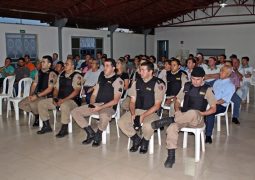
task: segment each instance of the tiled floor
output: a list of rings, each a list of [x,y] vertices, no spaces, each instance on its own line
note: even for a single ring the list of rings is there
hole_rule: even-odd
[[[188,149],[182,149],[182,134],[180,134],[179,143],[179,148],[176,153],[176,163],[172,169],[166,169],[163,165],[166,157],[165,140],[165,135],[162,131],[162,145],[160,148],[157,141],[157,136],[155,133],[155,151],[153,155],[141,155],[138,153],[131,153],[127,151],[127,137],[121,134],[120,140],[116,138],[116,128],[113,122],[111,125],[111,133],[108,137],[107,144],[98,148],[82,145],[81,142],[85,137],[85,133],[74,124],[74,132],[67,137],[60,139],[55,138],[54,133],[43,135],[36,135],[37,129],[27,126],[27,118],[21,112],[21,121],[15,121],[13,112],[8,120],[5,114],[0,118],[0,179],[3,180],[50,180],[54,179],[59,180],[78,180],[82,179],[89,180],[103,179],[104,180],[141,179],[150,180],[175,179],[184,180],[188,179],[215,180],[255,180],[255,121],[254,117],[255,113],[255,106],[252,95],[250,105],[242,105],[241,122],[240,126],[235,125],[230,122],[230,136],[227,138],[224,122],[222,120],[222,131],[218,132],[214,131],[214,142],[210,145],[206,145],[206,152],[201,154],[201,159],[199,163],[194,163],[194,136],[189,136]]]

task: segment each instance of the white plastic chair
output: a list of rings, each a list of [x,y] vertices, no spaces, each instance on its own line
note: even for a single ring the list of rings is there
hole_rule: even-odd
[[[18,84],[18,95],[19,96],[15,97],[8,98],[7,107],[7,119],[9,115],[9,111],[11,110],[11,102],[12,102],[14,107],[16,120],[19,120],[19,110],[18,103],[23,99],[28,96],[29,96],[30,88],[32,83],[32,79],[30,78],[24,78],[20,80]],[[22,89],[22,83],[24,87]]]
[[[229,103],[226,108],[225,112],[221,113],[220,113],[216,115],[215,116],[217,120],[217,131],[221,131],[221,117],[224,116],[225,116],[226,125],[227,135],[228,137],[229,135],[229,130],[228,117],[228,113]]]
[[[165,96],[164,94],[164,98],[161,104],[162,112],[161,110],[160,119],[161,119],[163,115],[163,110],[168,110],[169,112],[169,117],[170,115],[170,111],[171,107],[166,105],[165,106],[165,102],[167,98],[166,94]]]
[[[203,128],[183,128],[179,131],[183,131],[184,132],[183,141],[183,147],[184,149],[187,148],[188,137],[188,133],[190,132],[194,134],[195,136],[195,162],[199,162],[200,158],[200,138],[201,140],[202,148],[202,152],[205,152],[205,139],[204,134],[205,126],[201,127]]]
[[[3,86],[3,90],[1,94],[0,95],[0,115],[2,115],[2,101],[3,99],[7,99],[11,97],[13,97],[13,87],[15,79],[15,76],[9,76],[5,78],[4,77]],[[8,84],[8,91],[7,88],[7,82]],[[7,89],[7,94],[6,92]]]
[[[115,112],[112,116],[112,119],[115,119],[116,127],[117,131],[117,135],[118,139],[120,137],[119,132],[118,121],[120,118],[120,101],[117,105],[117,108]],[[102,137],[102,144],[106,144],[106,134],[109,134],[110,132],[109,122],[107,128],[104,132],[103,130]],[[91,122],[92,118],[97,119],[99,119],[99,115],[94,114],[90,116],[89,119],[89,125],[91,125]]]

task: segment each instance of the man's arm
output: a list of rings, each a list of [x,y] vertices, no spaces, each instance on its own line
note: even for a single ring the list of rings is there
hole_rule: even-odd
[[[219,73],[214,73],[216,74],[206,74],[205,76],[205,80],[210,79],[218,79],[219,77]]]

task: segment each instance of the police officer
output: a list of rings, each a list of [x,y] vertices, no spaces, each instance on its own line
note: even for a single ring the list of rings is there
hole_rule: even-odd
[[[166,141],[168,152],[168,156],[164,164],[166,168],[171,168],[175,161],[175,149],[177,149],[178,133],[181,128],[188,127],[196,128],[197,127],[203,127],[204,123],[203,116],[207,116],[216,112],[216,100],[212,91],[210,87],[204,83],[204,79],[205,73],[202,67],[195,67],[191,74],[191,82],[187,82],[184,87],[184,90],[179,92],[177,96],[177,99],[175,103],[175,118],[170,117],[155,121],[151,125],[153,129],[159,128],[165,125],[171,125],[167,129],[167,137]],[[210,104],[210,108],[207,111],[207,105]],[[183,100],[183,106],[181,109],[180,106]]]
[[[87,134],[86,139],[81,144],[90,144],[93,140],[92,146],[96,147],[101,144],[102,137],[102,133],[107,127],[110,120],[116,109],[116,105],[117,105],[121,97],[123,90],[123,84],[124,86],[123,80],[116,75],[115,71],[116,67],[116,63],[114,59],[106,59],[104,62],[104,71],[99,75],[98,82],[95,87],[90,100],[90,104],[75,108],[71,113],[72,116],[79,126],[84,129]],[[99,114],[99,120],[98,129],[96,133],[84,118],[87,117],[93,114]]]
[[[167,88],[166,94],[167,98],[165,103],[166,105],[170,105],[170,116],[174,116],[174,103],[176,99],[176,96],[179,92],[184,86],[184,84],[188,81],[187,76],[180,68],[181,65],[179,60],[178,59],[174,59],[172,60],[171,61],[171,71],[167,71],[166,76]]]
[[[31,112],[35,115],[35,120],[33,126],[39,126],[39,117],[38,106],[38,102],[43,99],[52,97],[53,89],[55,84],[57,80],[57,73],[53,70],[51,69],[52,61],[52,57],[47,55],[48,56],[43,56],[42,60],[41,61],[42,68],[38,72],[32,84],[30,92],[30,96],[22,100],[19,104],[19,108],[27,112]]]
[[[39,134],[44,134],[52,131],[49,121],[50,117],[48,111],[48,110],[52,110],[60,108],[61,112],[61,121],[62,125],[61,129],[57,135],[55,136],[59,138],[63,137],[68,134],[68,124],[70,121],[70,112],[76,107],[81,104],[81,100],[79,96],[82,84],[82,78],[81,74],[75,71],[74,70],[74,63],[72,59],[68,58],[66,61],[64,70],[59,76],[53,92],[53,98],[48,98],[40,101],[38,105],[39,113],[40,117],[43,122],[43,126],[41,130],[36,133]]]
[[[160,108],[165,92],[165,85],[163,80],[153,76],[154,68],[153,63],[149,62],[145,62],[141,64],[140,70],[141,74],[141,78],[137,79],[137,81],[133,83],[129,91],[129,95],[131,99],[130,102],[130,112],[126,112],[119,120],[119,126],[123,133],[130,137],[133,142],[133,144],[130,150],[132,152],[136,152],[140,146],[140,153],[146,153],[148,149],[149,140],[155,131],[151,128],[151,123],[158,118],[157,114],[155,112]],[[137,134],[137,130],[139,130],[142,129],[143,135],[142,140]]]

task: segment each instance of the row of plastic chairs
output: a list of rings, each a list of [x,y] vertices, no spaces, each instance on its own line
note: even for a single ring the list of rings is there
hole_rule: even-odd
[[[13,96],[14,88],[15,76],[9,76],[5,78],[3,82],[3,91],[1,95],[0,96],[0,115],[2,115],[2,103],[3,99],[7,99],[7,119],[9,116],[9,112],[11,109],[11,103],[13,103],[15,114],[15,119],[18,120],[19,120],[19,110],[18,103],[23,99],[28,96],[29,96],[30,88],[32,83],[32,79],[30,78],[24,78],[19,81],[18,86],[18,93],[16,97]],[[7,88],[8,85],[8,90]]]

